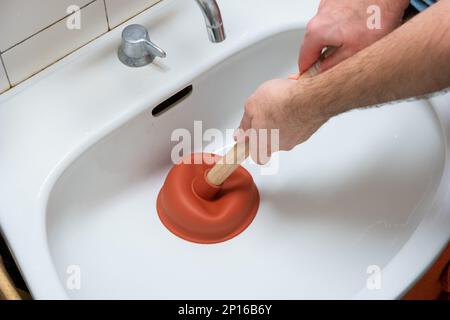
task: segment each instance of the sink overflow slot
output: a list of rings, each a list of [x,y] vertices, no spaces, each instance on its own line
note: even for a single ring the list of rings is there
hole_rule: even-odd
[[[191,85],[183,89],[169,98],[155,107],[152,111],[152,116],[156,117],[173,107],[191,94],[193,90],[193,86]]]

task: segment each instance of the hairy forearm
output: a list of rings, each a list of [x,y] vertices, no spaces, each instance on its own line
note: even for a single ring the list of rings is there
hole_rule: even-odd
[[[424,95],[450,87],[450,0],[442,0],[426,11],[420,14],[387,36],[328,71],[311,79],[299,81],[298,90],[294,93],[293,104],[305,102],[305,97],[311,97],[309,102],[325,117],[330,117],[357,108]]]

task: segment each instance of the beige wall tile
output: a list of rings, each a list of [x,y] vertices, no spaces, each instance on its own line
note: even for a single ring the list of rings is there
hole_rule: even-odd
[[[121,0],[105,0],[109,21],[110,28],[114,28],[128,19],[150,7],[161,0],[129,0],[125,1]]]
[[[6,69],[10,80],[13,85],[17,84],[73,51],[87,43],[108,30],[104,5],[103,0],[97,0],[81,10],[81,29],[77,30],[69,30],[64,19],[7,51],[2,54]]]
[[[10,88],[10,85],[6,75],[6,73],[3,67],[3,65],[0,60],[0,93],[4,92],[5,91]]]
[[[67,8],[71,5],[76,5],[81,7],[93,1],[94,0],[0,0],[0,51],[6,51],[7,49],[61,19],[67,15]]]

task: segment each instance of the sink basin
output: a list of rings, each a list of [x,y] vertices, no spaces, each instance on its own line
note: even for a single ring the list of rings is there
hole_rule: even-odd
[[[253,23],[240,17],[233,0],[220,1],[225,19],[238,21],[228,31],[229,39],[222,45],[214,46],[201,36],[204,27],[200,18],[194,35],[202,45],[205,57],[190,65],[172,46],[163,31],[172,32],[176,25],[169,17],[177,15],[189,19],[198,12],[187,4],[165,0],[152,11],[134,19],[131,23],[149,21],[162,39],[155,39],[169,54],[168,59],[143,69],[127,69],[114,57],[116,30],[57,65],[49,72],[0,101],[0,135],[8,132],[20,149],[0,137],[0,151],[10,151],[0,164],[0,173],[5,173],[9,186],[0,183],[0,191],[10,196],[0,202],[0,221],[26,280],[37,298],[112,299],[285,299],[398,298],[419,278],[450,238],[450,205],[447,201],[448,184],[447,144],[450,115],[446,112],[450,97],[401,103],[344,114],[331,120],[308,141],[289,152],[277,154],[278,172],[269,175],[249,160],[244,165],[252,175],[260,192],[261,202],[257,216],[248,229],[232,240],[217,245],[199,245],[177,238],[162,225],[156,213],[156,198],[172,162],[170,156],[176,141],[171,140],[172,131],[183,128],[193,134],[195,121],[202,121],[203,132],[213,127],[225,133],[239,124],[245,100],[261,82],[295,73],[299,42],[313,6],[308,5],[304,16],[298,21],[284,10],[273,8],[274,15],[264,28],[252,30]],[[161,115],[152,116],[153,107],[190,84],[193,92]],[[62,78],[72,81],[74,90],[69,103],[63,93],[54,92]],[[224,152],[224,143],[205,141],[193,151]],[[380,287],[373,290],[366,285],[374,266],[382,272]],[[30,132],[24,133],[6,121],[17,116],[22,125],[30,125]],[[34,112],[42,114],[47,126],[31,126]],[[254,20],[258,21],[270,5],[266,4],[255,11]],[[22,101],[35,99],[38,111],[30,111]],[[77,270],[80,286],[75,288],[67,283],[73,280],[73,270]],[[21,174],[16,177],[6,169],[14,162]],[[285,0],[286,7],[298,8],[298,2]],[[33,169],[28,162],[32,154],[36,158]],[[228,134],[225,146],[232,146],[232,137]],[[120,83],[110,79],[119,73]],[[94,92],[89,86],[99,82]],[[27,191],[20,187],[25,180]]]
[[[279,155],[279,174],[263,176],[256,165],[248,163],[246,167],[252,174],[261,193],[261,205],[257,216],[250,228],[233,240],[217,245],[198,245],[179,239],[166,230],[159,220],[156,211],[156,197],[171,166],[171,133],[178,128],[193,130],[194,121],[202,120],[204,129],[217,128],[225,132],[239,123],[244,101],[260,83],[267,79],[284,77],[295,69],[298,41],[303,32],[299,29],[278,34],[260,42],[226,60],[191,82],[194,89],[190,96],[162,115],[153,118],[151,107],[94,145],[71,164],[57,181],[50,195],[47,210],[48,241],[55,266],[63,283],[68,265],[80,266],[84,278],[82,289],[68,294],[75,298],[149,298],[204,299],[336,298],[351,297],[365,285],[367,266],[374,265],[384,267],[409,238],[430,206],[442,174],[444,163],[442,134],[434,111],[422,101],[406,107],[392,106],[360,112],[352,112],[334,119],[307,143],[290,152]],[[208,144],[208,150],[221,150],[223,145]]]

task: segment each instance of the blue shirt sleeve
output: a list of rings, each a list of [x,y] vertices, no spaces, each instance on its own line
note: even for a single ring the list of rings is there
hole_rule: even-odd
[[[418,11],[422,11],[426,9],[430,6],[437,2],[435,1],[437,0],[411,0],[411,5],[417,9]]]

